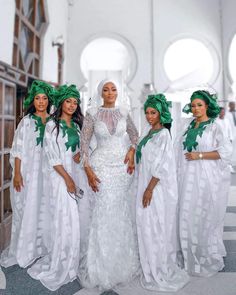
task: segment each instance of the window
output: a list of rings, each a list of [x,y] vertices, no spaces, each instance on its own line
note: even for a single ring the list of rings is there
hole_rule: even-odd
[[[41,38],[43,34],[45,26],[47,25],[47,21],[45,13],[45,5],[44,0],[16,0],[15,26],[14,33],[13,61],[13,66],[14,66],[23,71],[34,77],[39,77],[40,73],[41,43]]]
[[[232,82],[235,83],[236,81],[236,66],[235,68],[236,60],[236,35],[235,35],[231,43],[229,53],[228,65],[231,78],[232,78]]]
[[[10,154],[10,150],[14,134],[15,126],[15,103],[16,89],[14,84],[5,81],[0,79],[0,205],[0,224],[4,220],[11,214],[10,195],[10,186],[11,174],[12,170],[9,162]]]
[[[214,61],[211,52],[207,46],[201,42],[197,40],[189,38],[185,38],[177,41],[170,45],[165,54],[164,59],[164,68],[167,76],[171,82],[178,81],[178,87],[183,88],[189,87],[193,87],[202,84],[207,83],[211,80],[214,73]]]

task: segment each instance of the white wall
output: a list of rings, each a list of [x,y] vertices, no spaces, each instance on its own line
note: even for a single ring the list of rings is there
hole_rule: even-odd
[[[114,33],[126,39],[134,47],[137,54],[137,71],[133,80],[130,86],[134,90],[133,97],[137,97],[139,95],[142,84],[150,81],[150,68],[151,64],[150,57],[150,31],[149,18],[150,14],[149,7],[149,0],[144,0],[90,0],[86,1],[74,1],[74,6],[71,7],[70,12],[70,17],[68,29],[68,44],[67,67],[67,81],[72,82],[78,85],[83,85],[85,81],[80,69],[80,55],[83,49],[90,40],[96,36],[110,36]]]
[[[42,79],[53,82],[57,82],[58,57],[57,50],[57,46],[52,47],[52,43],[58,36],[62,35],[65,42],[64,47],[64,52],[66,58],[67,55],[67,35],[68,13],[68,0],[48,0],[47,3],[48,10],[49,24],[44,38],[44,42],[42,50],[43,59],[41,71],[42,71]],[[66,68],[66,64],[67,58],[65,59],[64,64],[64,68]],[[65,73],[64,75],[64,81],[65,79]]]
[[[219,1],[213,0],[158,0],[160,1],[153,0],[153,28],[151,24],[151,6],[152,0],[98,0],[81,1],[75,0],[73,5],[70,10],[70,17],[68,29],[67,80],[81,86],[84,82],[84,78],[80,70],[80,55],[85,45],[90,41],[92,36],[98,36],[111,33],[115,33],[120,35],[127,39],[134,47],[137,53],[138,65],[136,74],[130,85],[134,91],[132,96],[134,103],[138,96],[144,83],[152,82],[152,67],[154,67],[154,81],[158,91],[164,91],[168,87],[169,82],[164,72],[163,65],[164,52],[171,43],[181,37],[191,37],[199,39],[214,49],[221,65],[221,35],[219,5]],[[212,86],[221,94],[222,92],[222,73],[221,71]],[[151,49],[151,44],[152,28],[154,31],[154,60],[152,60]]]
[[[15,0],[0,0],[0,60],[10,65],[12,65],[13,44],[14,36],[14,32],[15,10]]]
[[[155,66],[155,81],[158,91],[164,91],[168,87],[170,82],[166,76],[163,67],[164,52],[172,42],[180,38],[191,37],[196,38],[202,41],[214,51],[214,47],[217,55],[218,55],[220,64],[222,63],[221,56],[221,32],[220,21],[219,0],[166,0],[156,1],[154,0],[154,17],[155,21],[154,28],[154,42],[155,58],[154,62]],[[220,71],[218,78],[212,85],[220,95],[222,93],[222,71]]]
[[[83,49],[93,38],[103,36],[109,36],[113,34],[117,34],[128,40],[135,50],[137,55],[137,71],[129,85],[133,91],[131,93],[132,104],[135,110],[136,124],[139,125],[138,121],[140,116],[139,110],[140,104],[138,98],[144,83],[149,83],[153,80],[158,91],[163,92],[169,87],[169,81],[166,76],[163,67],[164,52],[172,42],[182,37],[189,37],[196,38],[204,42],[206,46],[209,46],[215,55],[214,56],[221,66],[222,60],[221,56],[222,52],[219,0],[118,0],[91,0],[83,1],[75,0],[69,10],[67,66],[66,73],[66,80],[79,86],[83,85],[86,82],[80,69],[80,57]],[[221,96],[223,89],[221,68],[215,68],[215,79],[211,84]]]
[[[225,97],[227,100],[228,95],[230,92],[230,88],[232,81],[230,77],[229,71],[228,68],[228,56],[231,42],[233,38],[236,33],[236,22],[235,18],[236,6],[236,1],[234,0],[221,0],[222,12],[222,17],[223,39],[223,47],[224,69],[224,73],[225,93]]]

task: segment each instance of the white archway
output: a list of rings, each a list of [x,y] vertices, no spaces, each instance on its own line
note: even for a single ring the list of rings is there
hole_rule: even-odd
[[[128,84],[132,79],[136,71],[137,63],[136,54],[131,44],[120,36],[113,34],[108,34],[101,36],[95,36],[89,40],[80,55],[80,69],[87,82],[82,88],[83,102],[83,108],[85,112],[88,105],[96,105],[101,103],[93,100],[95,89],[99,81],[105,78],[110,78],[115,80],[119,90],[119,94],[117,103],[120,104],[124,103],[130,105],[129,91]]]

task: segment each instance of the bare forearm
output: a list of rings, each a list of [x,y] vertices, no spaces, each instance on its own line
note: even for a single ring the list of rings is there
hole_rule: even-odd
[[[210,152],[195,152],[185,153],[185,156],[186,160],[190,161],[195,160],[216,160],[220,159],[220,156],[218,152],[217,151],[214,151]]]
[[[220,159],[220,156],[218,152],[217,151],[214,151],[210,152],[202,152],[202,155],[203,159],[210,160],[216,160]]]
[[[155,187],[159,181],[159,179],[154,177],[152,177],[146,189],[146,190],[151,191],[153,191]]]
[[[61,175],[65,181],[71,178],[70,176],[66,171],[62,165],[57,165],[53,167],[59,175]]]
[[[20,174],[21,172],[21,160],[20,159],[16,157],[14,161],[15,167],[14,168],[15,174]]]

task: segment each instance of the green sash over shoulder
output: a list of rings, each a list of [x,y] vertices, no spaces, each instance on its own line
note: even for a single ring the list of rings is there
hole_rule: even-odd
[[[183,148],[189,152],[192,152],[192,150],[197,148],[198,144],[197,140],[197,136],[203,137],[201,136],[206,128],[206,126],[215,121],[214,120],[213,118],[210,118],[208,121],[202,122],[199,124],[198,128],[194,128],[196,124],[195,120],[193,120],[190,124],[188,128],[184,134],[184,136],[186,135],[185,139],[183,143]]]
[[[136,161],[138,164],[141,159],[142,153],[141,154],[142,147],[146,145],[146,144],[155,134],[160,132],[163,128],[159,128],[161,129],[153,130],[151,129],[148,133],[140,142],[137,147],[136,152]]]
[[[68,127],[65,121],[66,120],[60,120],[60,126],[62,130],[64,138],[67,133],[68,139],[69,140],[65,143],[66,147],[66,149],[67,151],[70,147],[73,153],[74,151],[75,153],[77,146],[79,149],[80,145],[80,132],[79,127],[72,119],[71,122],[71,127]]]
[[[31,114],[30,116],[33,120],[34,118],[36,129],[35,127],[35,132],[39,132],[39,136],[36,139],[36,143],[37,145],[41,144],[41,148],[43,145],[43,141],[45,130],[46,124],[43,123],[41,117],[38,116],[34,114]],[[50,121],[49,120],[49,116],[47,119],[46,117],[46,122]]]

